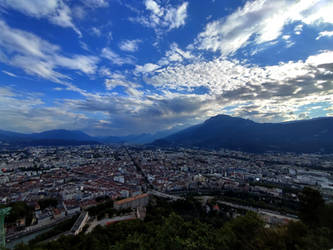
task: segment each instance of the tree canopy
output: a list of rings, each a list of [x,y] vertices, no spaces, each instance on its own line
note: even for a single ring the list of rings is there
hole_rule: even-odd
[[[201,250],[206,249],[210,250],[217,249],[240,249],[251,250],[255,249],[298,250],[329,249],[333,247],[333,221],[332,217],[333,205],[325,205],[318,193],[312,190],[305,189],[300,195],[303,206],[300,211],[300,221],[289,223],[285,225],[275,226],[267,228],[265,224],[257,214],[251,213],[232,219],[228,219],[219,213],[206,211],[201,205],[193,199],[188,199],[184,201],[169,202],[158,200],[147,208],[147,216],[145,221],[138,220],[121,222],[104,227],[98,226],[90,233],[85,235],[81,233],[77,236],[63,236],[59,240],[42,244],[31,243],[27,245],[16,246],[17,250],[69,249],[78,250],[105,249],[176,249]],[[310,218],[308,212],[313,211],[314,217]]]

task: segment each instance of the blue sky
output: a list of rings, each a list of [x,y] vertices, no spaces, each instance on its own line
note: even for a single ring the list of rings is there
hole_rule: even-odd
[[[321,116],[333,116],[333,14],[333,0],[273,0],[231,1],[214,0],[198,1],[146,0],[141,1],[119,0],[0,0],[0,129],[23,132],[35,132],[52,129],[80,129],[92,135],[122,135],[154,132],[184,127],[198,123],[212,116],[222,113],[251,119],[260,122],[274,122],[313,118]]]

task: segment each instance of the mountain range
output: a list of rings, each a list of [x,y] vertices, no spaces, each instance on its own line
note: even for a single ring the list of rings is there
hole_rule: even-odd
[[[169,135],[173,132],[172,130],[162,131],[152,134],[144,134],[121,136],[91,136],[81,131],[75,130],[68,130],[60,129],[58,130],[52,130],[46,131],[39,133],[33,133],[27,134],[8,131],[0,130],[0,145],[7,146],[59,146],[74,145],[109,144],[120,144],[124,143],[137,144],[143,144],[152,142],[158,138],[162,138]]]
[[[153,134],[145,134],[122,136],[102,136],[96,137],[90,136],[81,131],[75,130],[51,130],[38,133],[26,134],[0,130],[0,145],[13,146],[48,146],[71,145],[96,144],[119,144],[123,143],[136,144],[147,144],[160,147],[164,146],[171,147],[194,147],[210,149],[218,149],[222,148],[250,152],[266,152],[270,151],[281,152],[316,153],[333,153],[333,117],[327,117],[289,122],[275,123],[258,123],[251,120],[223,115],[217,115],[207,120],[200,124],[190,127],[175,133],[171,131],[163,131]]]
[[[164,138],[154,141],[152,144],[156,146],[173,146],[194,147],[216,149],[222,148],[250,152],[266,152],[270,151],[281,152],[315,153],[315,152],[328,153],[333,153],[333,117],[327,117],[289,122],[275,123],[257,123],[251,120],[223,115],[218,115],[207,120],[201,124],[193,126]]]
[[[92,137],[88,135],[81,131],[73,130],[75,131],[67,130],[52,130],[46,131],[39,133],[34,133],[28,134],[12,132],[10,131],[0,130],[0,141],[2,145],[17,146],[61,146],[72,145],[95,144],[99,143]]]

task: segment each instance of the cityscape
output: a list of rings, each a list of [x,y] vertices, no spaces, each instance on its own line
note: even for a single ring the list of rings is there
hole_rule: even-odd
[[[0,156],[1,175],[0,180],[0,199],[2,204],[10,204],[22,201],[33,208],[32,219],[28,220],[24,217],[14,223],[7,225],[7,239],[13,239],[31,231],[36,231],[50,227],[103,202],[103,198],[107,197],[112,200],[118,200],[138,197],[144,194],[171,199],[193,193],[204,195],[213,195],[231,192],[252,195],[264,201],[269,197],[277,201],[283,201],[298,202],[298,193],[305,187],[309,187],[319,190],[327,202],[333,202],[333,155],[281,153],[256,154],[222,149],[217,151],[197,149],[179,148],[157,148],[141,146],[111,145],[84,145],[80,146],[40,147],[31,147],[1,151]],[[275,218],[274,223],[282,223],[277,217],[292,219],[297,218],[297,214],[291,214],[278,208],[265,209],[271,212],[270,221]],[[47,199],[53,199],[57,204],[41,209],[40,202]],[[125,219],[132,218],[131,215],[126,214]],[[100,222],[105,224],[110,218]]]
[[[326,250],[333,248],[333,0],[249,0],[235,1],[209,0],[199,1],[177,0],[0,0],[0,250],[149,250]]]
[[[126,198],[145,192],[149,189],[169,193],[185,190],[208,189],[249,189],[249,184],[264,183],[275,185],[281,188],[264,189],[254,185],[252,189],[256,192],[267,192],[274,196],[282,197],[282,187],[287,187],[299,190],[306,186],[319,188],[327,200],[332,200],[333,182],[332,175],[333,155],[304,154],[300,155],[292,154],[269,153],[257,155],[229,150],[211,151],[188,149],[151,149],[113,146],[105,145],[96,146],[58,147],[33,147],[15,151],[2,152],[0,156],[2,174],[0,179],[1,189],[1,202],[6,203],[18,201],[35,202],[44,197],[60,198],[64,203],[69,202],[71,206],[89,206],[97,197],[108,196],[113,199],[121,197]]]

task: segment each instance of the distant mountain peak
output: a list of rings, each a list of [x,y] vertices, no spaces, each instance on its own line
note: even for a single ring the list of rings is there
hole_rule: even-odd
[[[250,120],[246,119],[240,117],[232,116],[224,114],[219,114],[215,116],[213,116],[211,117],[206,120],[206,122],[211,121],[219,121],[226,120],[224,121],[237,120],[245,120],[249,121]]]
[[[253,152],[280,151],[289,152],[309,152],[333,153],[333,117],[320,118],[307,120],[303,120],[291,122],[275,123],[257,123],[251,120],[222,114],[210,118],[201,124],[196,125],[171,135],[153,143],[158,146],[183,146],[209,148],[226,148],[234,150]]]
[[[90,144],[94,144],[98,143],[96,139],[90,136],[79,130],[54,129],[56,130],[50,130],[38,133],[25,134],[6,131],[0,131],[0,140],[9,143],[10,145],[23,146],[28,146],[33,145],[31,146],[40,145],[50,146],[57,145],[73,145]]]
[[[242,118],[240,117],[235,117],[223,114],[219,114],[219,115],[214,116],[204,121],[203,125],[213,124],[217,125],[226,126],[246,126],[255,122],[251,120]]]

